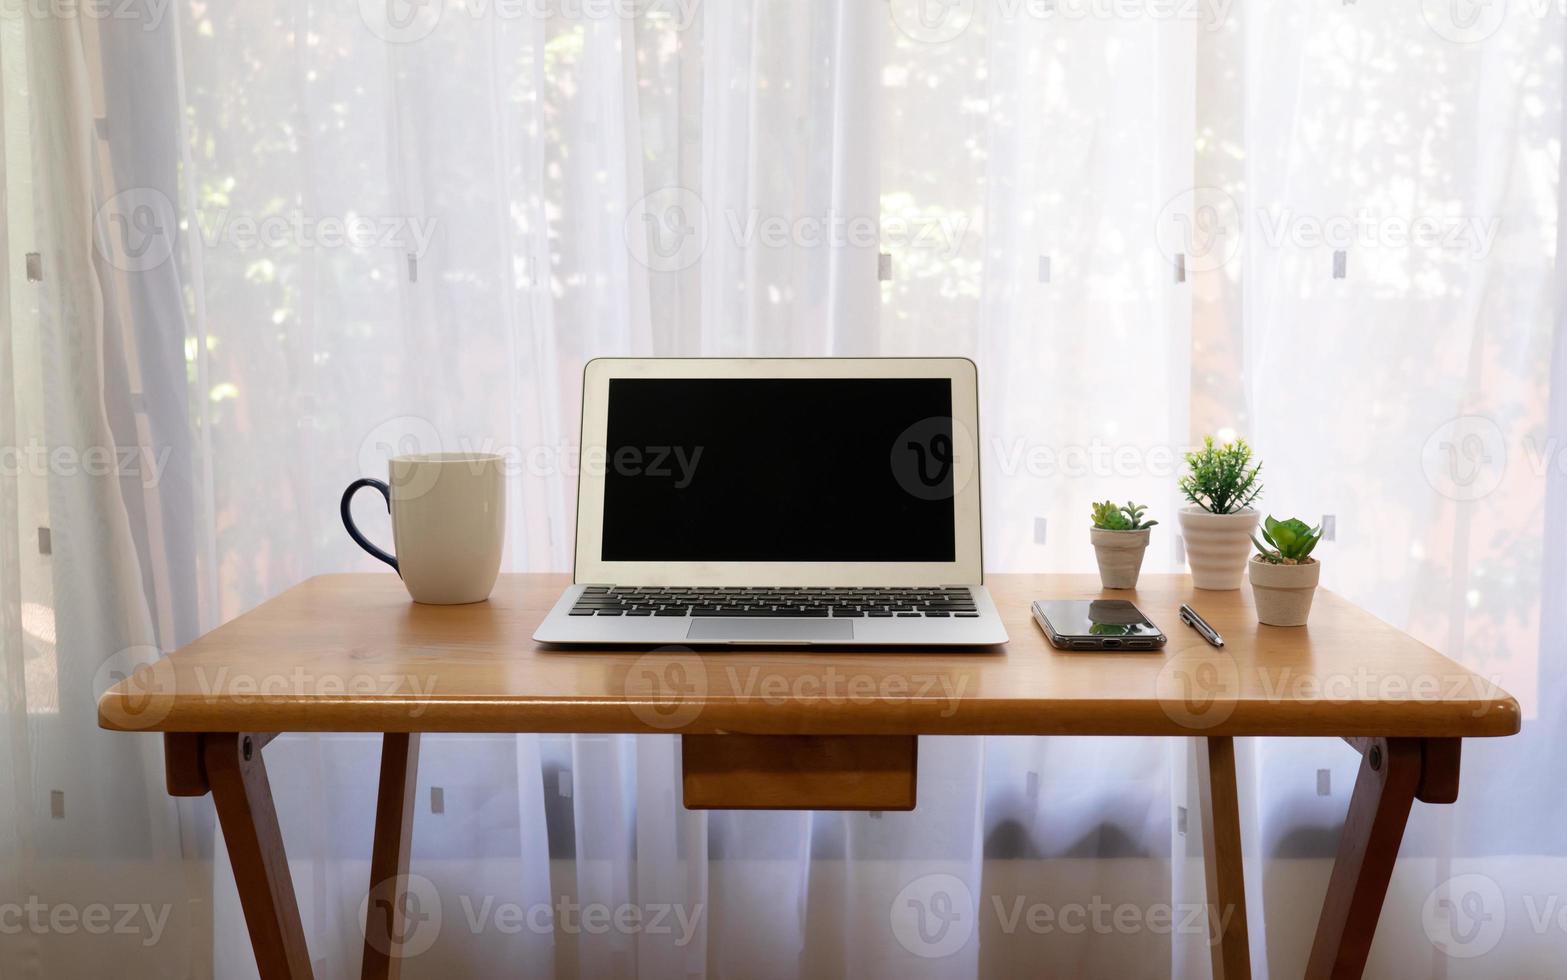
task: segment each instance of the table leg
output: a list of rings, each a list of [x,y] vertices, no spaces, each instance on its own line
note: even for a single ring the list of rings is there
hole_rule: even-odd
[[[420,735],[416,733],[388,733],[383,735],[383,743],[362,964],[362,977],[366,980],[393,980],[400,975],[402,942],[406,937],[408,903],[407,876],[417,780],[417,766]]]
[[[1213,980],[1250,980],[1249,949],[1233,738],[1227,737],[1206,737],[1197,740],[1197,769],[1205,865],[1211,963]]]
[[[203,735],[201,759],[228,850],[259,973],[263,980],[313,980],[313,971],[262,755],[262,747],[273,737],[269,734],[220,733]]]
[[[1308,980],[1323,978],[1361,978],[1410,810],[1416,798],[1435,803],[1452,803],[1457,796],[1459,743],[1457,739],[1347,738],[1363,755],[1306,971]]]

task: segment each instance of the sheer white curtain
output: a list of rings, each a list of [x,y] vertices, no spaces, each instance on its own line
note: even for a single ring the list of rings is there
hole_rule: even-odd
[[[35,197],[39,227],[7,210],[10,361],[16,403],[0,406],[0,434],[56,444],[138,446],[163,463],[154,478],[94,482],[53,470],[0,484],[6,673],[4,883],[24,895],[98,833],[99,887],[158,897],[182,924],[127,968],[125,938],[80,947],[54,934],[0,936],[6,975],[106,969],[229,977],[254,973],[222,847],[205,804],[165,805],[153,740],[96,734],[87,690],[315,573],[373,567],[337,526],[339,490],[401,449],[502,448],[514,459],[507,565],[516,570],[569,568],[580,369],[600,354],[969,354],[981,366],[987,566],[994,571],[1091,569],[1083,523],[1091,499],[1145,500],[1162,520],[1148,570],[1179,569],[1173,519],[1178,449],[1209,428],[1250,434],[1266,462],[1269,510],[1336,518],[1325,582],[1489,675],[1530,706],[1524,737],[1470,750],[1459,807],[1419,811],[1372,960],[1376,976],[1526,976],[1564,953],[1567,936],[1535,926],[1563,840],[1549,825],[1562,699],[1539,609],[1564,584],[1540,528],[1561,518],[1560,416],[1546,413],[1555,318],[1562,21],[1554,8],[1491,5],[1474,21],[1443,5],[914,3],[315,4],[146,4],[119,18],[29,16],[6,22],[4,58],[31,57],[36,82],[19,91],[6,61],[7,198]],[[912,814],[692,813],[679,807],[677,745],[669,736],[445,737],[425,742],[412,866],[440,920],[406,975],[781,976],[1206,975],[1201,929],[1041,926],[1028,912],[1131,908],[1143,921],[1201,898],[1185,744],[1178,740],[926,739],[918,808]],[[1354,769],[1341,744],[1271,742],[1242,748],[1257,973],[1300,971]],[[327,735],[278,739],[267,755],[313,954],[323,977],[356,973],[378,741]],[[49,651],[78,704],[48,740],[35,662],[45,612],[85,632]],[[665,915],[666,929],[588,929],[574,910],[592,904]],[[1500,893],[1506,938],[1474,957],[1468,910]],[[114,787],[100,824],[80,825],[69,778]],[[903,910],[940,892],[974,917],[913,923]],[[27,281],[22,256],[51,235],[42,286]],[[52,572],[29,555],[52,524]],[[76,348],[105,360],[96,373],[63,356]],[[177,874],[136,876],[183,853]],[[34,121],[12,139],[16,104]],[[1520,821],[1512,790],[1541,816]],[[65,824],[48,811],[63,786]]]
[[[1556,7],[1482,8],[1456,4],[1355,7],[1352,16],[1304,4],[1245,10],[1246,90],[1252,106],[1288,107],[1290,116],[1269,127],[1247,117],[1243,190],[1245,249],[1240,261],[1246,381],[1243,422],[1268,464],[1267,508],[1278,514],[1333,515],[1337,539],[1326,547],[1323,582],[1515,694],[1524,709],[1524,733],[1515,739],[1466,743],[1459,805],[1415,808],[1387,902],[1407,914],[1383,927],[1367,969],[1372,976],[1543,976],[1560,971],[1566,937],[1541,917],[1562,871],[1561,780],[1540,776],[1562,770],[1561,646],[1541,631],[1541,614],[1561,604],[1564,582],[1548,572],[1547,500],[1560,507],[1563,429],[1548,418],[1558,302],[1558,214],[1564,22]],[[1259,815],[1247,845],[1269,914],[1314,890],[1359,759],[1331,741],[1270,740],[1251,743],[1249,784]],[[1266,953],[1276,975],[1286,976],[1311,944],[1310,922],[1297,916],[1268,914]],[[1317,795],[1317,771],[1329,770],[1332,796]],[[1344,251],[1342,278],[1334,278],[1334,250]]]
[[[51,18],[20,21],[8,13],[0,26],[0,76],[3,80],[3,229],[0,246],[6,269],[0,316],[0,601],[0,976],[30,977],[102,975],[181,976],[210,959],[210,871],[197,858],[202,822],[197,808],[162,793],[162,755],[155,738],[118,738],[97,728],[96,693],[159,655],[128,511],[130,495],[158,478],[157,456],[135,452],[137,434],[112,427],[105,394],[131,383],[109,328],[119,296],[94,261],[94,204],[102,190],[88,122],[97,84],[95,45],[69,22]]]

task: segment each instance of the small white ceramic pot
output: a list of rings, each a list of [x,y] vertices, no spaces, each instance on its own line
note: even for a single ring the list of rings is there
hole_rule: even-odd
[[[1256,610],[1259,622],[1265,625],[1291,627],[1306,625],[1315,592],[1320,576],[1321,563],[1314,559],[1295,565],[1275,564],[1254,558],[1248,562],[1249,577],[1253,590]]]
[[[1185,553],[1195,588],[1211,590],[1239,590],[1249,554],[1252,550],[1251,536],[1259,521],[1259,513],[1249,507],[1233,514],[1217,515],[1193,505],[1180,509],[1178,516],[1183,536]]]
[[[1136,587],[1145,552],[1149,542],[1151,529],[1145,528],[1138,530],[1118,530],[1091,528],[1091,539],[1094,546],[1103,588],[1108,589],[1132,589]]]

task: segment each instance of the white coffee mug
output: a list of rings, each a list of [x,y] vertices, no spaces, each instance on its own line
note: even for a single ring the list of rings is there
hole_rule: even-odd
[[[504,457],[495,454],[435,453],[392,457],[389,461],[389,483],[369,478],[357,479],[346,488],[340,503],[341,518],[351,538],[373,556],[397,570],[412,598],[419,603],[460,604],[486,600],[496,582],[502,555],[505,501]],[[349,505],[354,494],[365,486],[375,487],[385,499],[392,518],[395,556],[373,545],[353,523]]]

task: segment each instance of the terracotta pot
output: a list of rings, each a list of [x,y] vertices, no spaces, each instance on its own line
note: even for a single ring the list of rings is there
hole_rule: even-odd
[[[1293,565],[1275,564],[1254,557],[1248,564],[1249,577],[1253,590],[1256,609],[1259,622],[1265,625],[1291,627],[1306,625],[1314,595],[1320,576],[1321,562],[1309,558],[1306,563]]]
[[[1132,589],[1136,587],[1144,555],[1149,542],[1151,529],[1129,530],[1118,530],[1091,528],[1091,539],[1095,549],[1102,585],[1105,589]]]
[[[1177,513],[1183,536],[1185,553],[1195,588],[1211,590],[1239,590],[1249,554],[1252,550],[1251,536],[1259,521],[1259,512],[1249,508],[1227,515],[1212,514],[1194,505],[1183,508]]]

